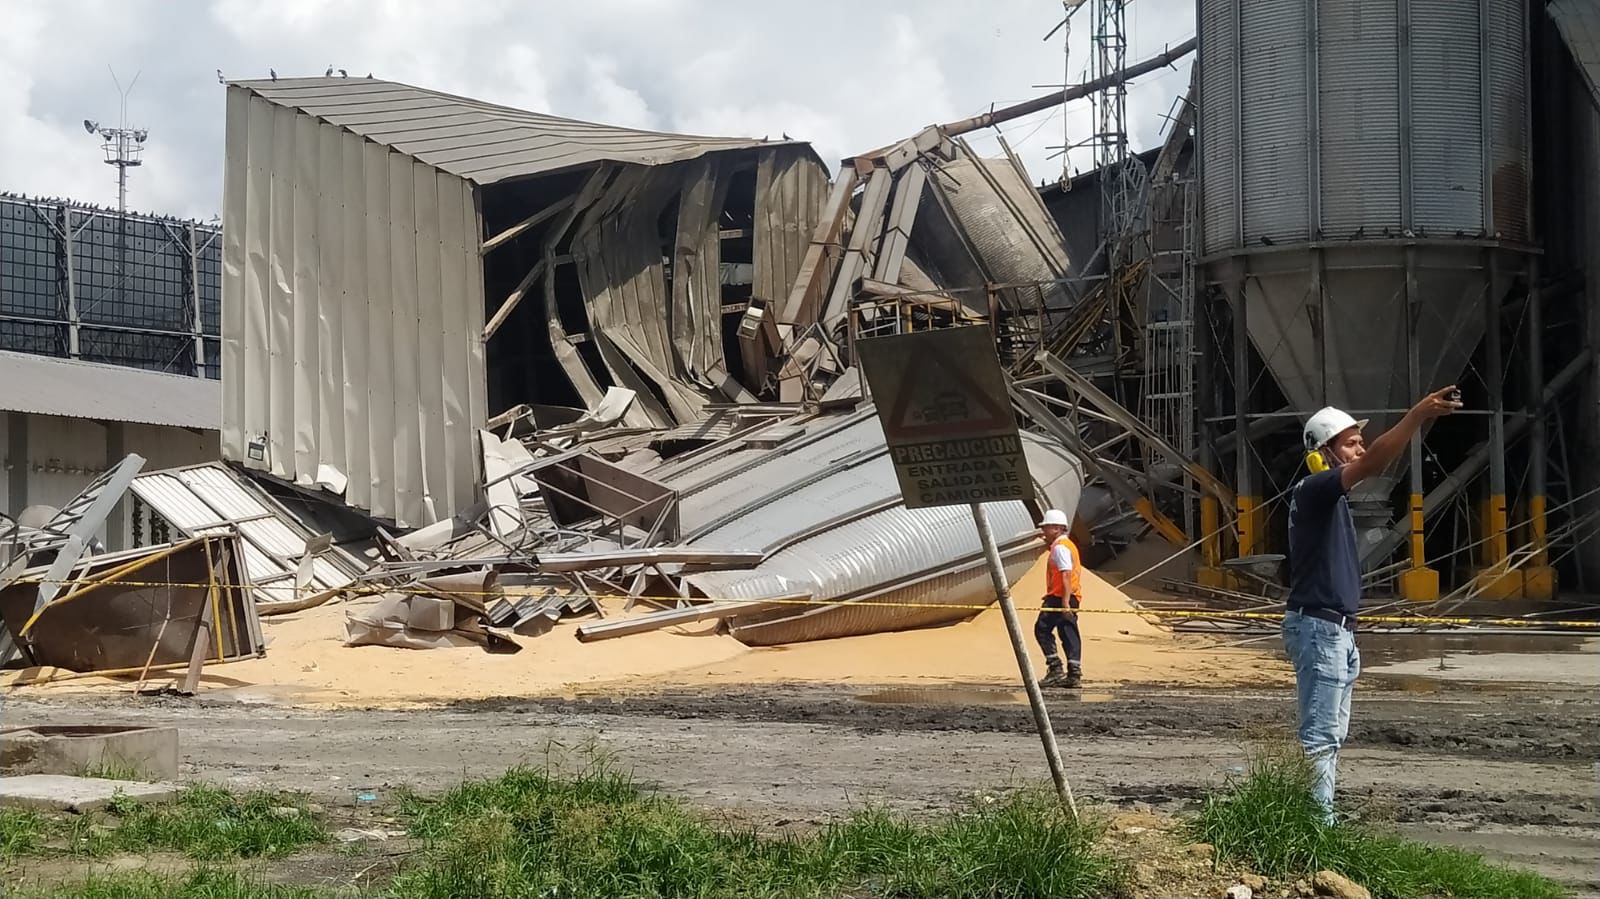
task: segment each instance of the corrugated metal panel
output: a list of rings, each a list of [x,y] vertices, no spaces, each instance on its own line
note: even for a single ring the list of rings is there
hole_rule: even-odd
[[[797,591],[811,592],[816,599],[863,599],[892,603],[969,605],[993,600],[971,511],[959,506],[910,510],[898,504],[899,488],[888,457],[872,451],[856,462],[826,465],[820,477],[787,479],[775,484],[761,466],[738,476],[768,491],[758,505],[731,513],[688,543],[771,553],[756,569],[739,572],[711,572],[688,579],[697,588],[712,598],[756,598]],[[748,642],[766,643],[813,639],[946,622],[971,616],[970,609],[845,607],[776,615],[783,619],[737,635]],[[1006,549],[1008,575],[1015,580],[1041,552],[1033,519],[1021,501],[985,504],[997,542]],[[1075,461],[1058,452],[1046,452],[1037,437],[1024,434],[1032,476],[1048,486],[1047,503],[1063,508],[1076,508],[1082,480]],[[882,439],[875,414],[812,444],[806,452],[791,454],[790,463],[819,462],[863,434]]]
[[[671,289],[671,304],[668,310],[670,331],[677,358],[687,377],[707,386],[715,386],[709,372],[726,368],[722,338],[720,266],[721,257],[720,220],[732,175],[732,161],[714,157],[692,163],[679,200]]]
[[[320,486],[325,465],[346,477],[345,503],[405,526],[419,526],[450,515],[475,501],[476,455],[473,434],[485,415],[481,329],[484,316],[478,214],[471,184],[236,87],[229,96],[223,295],[225,458],[306,487]],[[252,458],[251,443],[265,448]]]
[[[1547,7],[1547,13],[1558,29],[1597,104],[1600,104],[1600,0],[1552,0]]]
[[[304,554],[311,532],[289,517],[254,484],[216,463],[148,473],[136,477],[130,489],[139,499],[187,537],[237,529],[242,539],[245,571],[251,583],[257,586],[257,601],[287,601],[295,598],[294,587],[297,559]],[[311,588],[319,592],[353,583],[354,573],[324,556],[312,562]]]
[[[776,144],[747,138],[705,137],[653,132],[584,122],[510,108],[397,83],[373,79],[307,78],[230,82],[230,91],[248,91],[278,105],[310,114],[479,185],[609,161],[655,165],[691,159],[712,151]]]
[[[769,497],[871,452],[881,455],[886,451],[881,432],[874,416],[862,415],[849,419],[848,425],[785,443],[775,451],[751,450],[729,456],[723,463],[700,466],[680,477],[666,479],[667,485],[680,491],[680,521],[685,534],[695,534],[739,509],[764,501]],[[858,508],[883,497],[857,499],[846,494],[843,498],[853,504],[841,508]]]
[[[1450,236],[1459,231],[1474,237],[1483,227],[1483,168],[1481,150],[1484,138],[1481,110],[1479,19],[1477,3],[1458,0],[1411,0],[1412,40],[1412,167],[1415,227],[1434,236]]]
[[[781,304],[788,296],[819,220],[829,187],[827,171],[806,148],[788,147],[762,154],[757,176],[753,248],[755,273],[753,290],[754,296]]]
[[[1526,0],[1488,0],[1488,69],[1490,81],[1490,121],[1491,181],[1493,222],[1490,230],[1506,239],[1525,240],[1529,238],[1529,196],[1528,97]]]
[[[1373,232],[1386,227],[1398,230],[1401,224],[1398,44],[1397,8],[1394,0],[1343,0],[1318,3],[1318,76],[1320,192],[1320,226],[1328,238],[1343,238],[1363,227]]]
[[[1264,238],[1282,242],[1308,239],[1308,214],[1307,27],[1307,4],[1303,2],[1243,3],[1241,10],[1241,42],[1243,133],[1242,139],[1244,236],[1247,245]]]
[[[173,375],[118,366],[0,351],[0,410],[80,418],[214,430],[220,428],[224,387],[217,380]]]
[[[1203,241],[1204,253],[1214,253],[1237,245],[1239,241],[1237,160],[1238,98],[1238,47],[1233,20],[1239,7],[1233,0],[1202,0],[1199,8],[1201,53],[1200,57],[1198,127],[1202,179],[1201,190]]]
[[[652,426],[665,427],[696,418],[704,400],[670,377],[675,368],[668,355],[667,312],[658,220],[683,174],[633,167],[624,171],[584,218],[573,240],[572,250],[591,325],[591,336],[615,383],[636,391],[637,397],[629,415],[645,411]]]

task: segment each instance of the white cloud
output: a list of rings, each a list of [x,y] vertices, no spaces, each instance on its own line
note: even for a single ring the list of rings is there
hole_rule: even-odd
[[[618,64],[614,59],[604,56],[593,56],[585,58],[584,67],[586,86],[586,106],[594,110],[594,117],[607,123],[655,131],[659,126],[658,116],[650,109],[648,102],[635,90],[617,82]]]
[[[205,4],[132,4],[110,0],[0,1],[0,189],[114,203],[116,178],[80,125],[84,117],[115,120],[117,99],[106,64],[125,77],[143,71],[129,109],[131,121],[150,130],[144,165],[132,173],[131,203],[135,208],[207,218],[220,208],[224,97],[214,71],[236,78],[321,74],[330,65],[493,102],[615,124],[701,133],[809,139],[828,162],[913,134],[922,127],[1037,95],[1035,86],[1062,80],[1061,42],[1039,40],[1055,23],[1060,6],[1035,0],[930,0],[871,4],[853,0],[824,0],[783,6],[722,0],[546,0],[480,0],[448,9],[428,0],[210,0]],[[1151,0],[1132,8],[1130,60],[1140,59],[1192,32],[1192,4],[1177,0]],[[1136,149],[1158,141],[1162,115],[1187,83],[1187,67],[1143,80],[1129,92],[1130,129]],[[1060,120],[1046,122],[1047,114],[1005,125],[1004,132],[1037,180],[1060,174],[1046,147],[1062,141]],[[1088,59],[1087,18],[1074,23],[1073,70]],[[1079,139],[1091,128],[1086,104],[1075,104],[1064,116]],[[992,132],[972,136],[981,151],[996,150]]]

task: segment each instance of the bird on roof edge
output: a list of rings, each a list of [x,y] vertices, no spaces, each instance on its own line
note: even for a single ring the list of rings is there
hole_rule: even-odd
[[[348,78],[348,71],[342,68],[337,70],[341,78]]]
[[[219,67],[216,71],[217,79],[219,83],[227,83],[222,71]]]
[[[269,75],[272,81],[276,81],[278,77],[274,69],[269,68]]]
[[[332,77],[334,73],[334,67],[330,64],[327,68],[325,72],[324,77]]]

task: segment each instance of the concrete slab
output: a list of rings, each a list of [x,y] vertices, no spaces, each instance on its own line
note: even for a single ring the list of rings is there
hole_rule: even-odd
[[[83,775],[89,773],[117,773],[148,781],[175,780],[178,774],[178,728],[96,724],[92,725],[48,725],[0,730],[0,775],[47,774]]]
[[[119,795],[144,801],[162,801],[175,797],[182,787],[171,783],[148,783],[48,774],[0,777],[0,805],[55,811],[84,812],[101,809]]]

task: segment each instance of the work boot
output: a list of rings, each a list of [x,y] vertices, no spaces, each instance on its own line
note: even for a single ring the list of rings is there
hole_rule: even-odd
[[[1038,683],[1040,687],[1051,687],[1064,685],[1068,684],[1068,675],[1064,671],[1062,665],[1058,660],[1050,659],[1047,663],[1047,673]]]
[[[1082,681],[1082,675],[1081,668],[1076,665],[1070,665],[1063,681],[1063,686],[1070,688],[1074,688],[1080,686]]]

